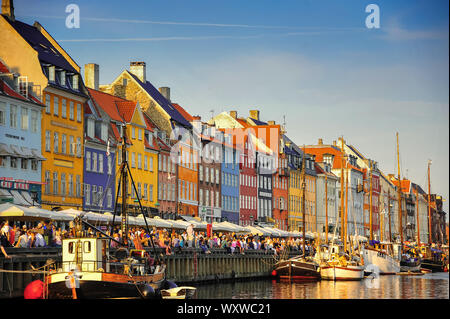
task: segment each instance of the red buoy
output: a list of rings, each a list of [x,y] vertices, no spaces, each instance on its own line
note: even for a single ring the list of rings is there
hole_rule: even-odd
[[[277,274],[276,270],[273,270],[272,272],[272,276],[274,276],[274,278]]]
[[[28,284],[24,291],[24,299],[43,299],[44,282],[43,284],[43,282],[39,280],[35,280]]]

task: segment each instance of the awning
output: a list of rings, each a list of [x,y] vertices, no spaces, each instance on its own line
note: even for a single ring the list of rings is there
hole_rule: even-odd
[[[30,149],[27,147],[21,147],[21,150],[25,157],[26,156],[28,158],[34,158],[34,156]]]
[[[10,190],[11,195],[12,193],[14,204],[29,206],[31,205],[31,203],[27,203],[20,193],[16,190]]]
[[[14,153],[8,145],[4,143],[0,143],[0,156],[9,156],[14,155]]]
[[[13,156],[25,158],[27,158],[27,157],[22,151],[19,146],[14,145],[10,145],[10,147],[12,150],[14,154],[11,155]]]
[[[46,210],[40,209],[31,208],[19,205],[9,203],[0,204],[0,217],[9,219],[14,220],[21,220],[25,221],[30,220],[39,220],[52,219],[51,212]]]
[[[31,197],[30,193],[25,191],[20,191],[20,193],[25,200],[29,205],[33,205],[33,199]]]
[[[36,149],[31,149],[31,153],[34,155],[32,156],[38,160],[39,160],[43,161],[47,159],[41,155],[41,153]]]
[[[5,197],[9,198],[12,197],[11,192],[10,194],[7,190],[3,189],[0,188],[0,195],[1,197]]]

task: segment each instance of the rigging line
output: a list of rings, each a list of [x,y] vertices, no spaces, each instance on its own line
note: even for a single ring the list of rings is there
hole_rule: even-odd
[[[107,190],[109,189],[111,185],[114,181],[115,180],[111,178],[112,176],[112,174],[108,174],[107,184],[106,182],[105,188],[101,194],[101,198],[99,195],[95,200],[95,203],[93,199],[93,205],[94,203],[97,204],[92,206],[96,206],[100,207],[99,210],[99,213],[101,213],[105,210],[103,210],[103,203],[107,194]],[[117,169],[115,176],[117,176],[119,169]],[[102,203],[101,207],[100,205],[100,201]],[[114,162],[115,164],[115,161]]]

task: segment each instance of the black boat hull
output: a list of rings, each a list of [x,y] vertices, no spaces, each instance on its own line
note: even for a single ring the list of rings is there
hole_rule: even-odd
[[[444,269],[445,267],[443,263],[439,263],[431,259],[423,259],[422,262],[421,267],[427,269],[431,270],[433,272],[444,272]]]
[[[321,276],[320,277],[319,267],[315,264],[310,262],[299,260],[286,260],[276,263],[275,268],[276,276],[282,279],[289,279],[307,281],[313,281],[320,280]]]
[[[79,299],[113,299],[117,298],[132,299],[160,299],[161,297],[160,293],[161,283],[143,284],[127,283],[89,280],[79,280],[79,288],[75,288],[76,298]],[[48,299],[74,299],[73,289],[67,287],[66,282],[57,282],[48,284]]]

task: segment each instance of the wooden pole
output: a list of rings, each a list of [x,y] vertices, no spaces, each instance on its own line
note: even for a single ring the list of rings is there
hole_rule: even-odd
[[[305,145],[303,149],[302,166],[302,177],[301,181],[302,193],[302,207],[303,219],[302,223],[303,225],[302,229],[303,237],[303,253],[304,257],[306,253],[305,246],[306,238],[306,234],[305,230],[306,226],[305,201],[305,190],[306,186],[305,175],[305,164],[306,158],[305,160],[306,155],[305,150]]]
[[[417,223],[417,243],[420,248],[420,227],[419,210],[419,201],[418,203],[419,193],[417,188],[416,191],[416,205]]]
[[[341,190],[341,209],[340,213],[341,223],[341,239],[344,240],[344,229],[343,225],[344,219],[344,152],[343,139],[342,137],[341,144],[341,178],[340,182]]]
[[[389,238],[390,242],[392,242],[392,238],[391,225],[391,204],[390,189],[388,189],[388,213],[389,229]]]
[[[123,128],[122,143],[122,161],[121,165],[122,181],[122,219],[122,241],[124,245],[128,245],[128,233],[127,212],[128,183],[127,164],[127,158],[126,154],[127,150],[126,143],[127,136],[126,131],[126,127],[124,124]]]
[[[326,239],[325,239],[327,246],[328,244],[328,200],[327,183],[328,185],[327,179],[327,175],[325,175],[325,211],[326,215],[325,224],[325,235]]]
[[[402,215],[402,211],[401,192],[402,194],[401,187],[400,169],[399,152],[399,147],[398,136],[398,132],[396,133],[397,139],[397,152],[398,172],[398,211],[399,217],[398,215],[399,221],[399,232],[401,241],[401,245],[403,245],[403,238]]]
[[[373,240],[373,206],[372,208],[373,203],[372,194],[373,190],[372,179],[372,163],[370,160],[369,184],[369,222],[370,236],[370,240]]]
[[[345,175],[346,182],[345,193],[345,210],[344,215],[345,213],[344,220],[344,251],[348,250],[347,249],[347,238],[348,232],[347,234],[348,218],[348,169],[346,166]]]
[[[378,212],[380,228],[380,241],[383,241],[384,237],[383,232],[383,228],[384,216],[380,210],[380,203],[381,191],[378,197]],[[383,204],[384,202],[384,195],[383,197]],[[385,211],[384,208],[383,211]]]
[[[428,224],[429,240],[429,245],[433,244],[432,243],[432,237],[431,218],[431,193],[430,174],[430,168],[431,162],[429,159],[428,164]]]

